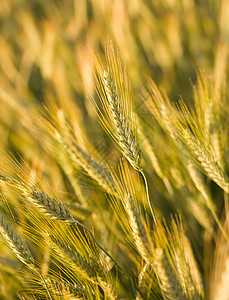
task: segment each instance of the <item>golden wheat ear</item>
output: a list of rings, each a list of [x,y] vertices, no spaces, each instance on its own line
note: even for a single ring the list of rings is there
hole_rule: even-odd
[[[95,61],[96,70],[94,74],[96,91],[100,102],[100,106],[96,104],[98,113],[101,123],[108,135],[114,140],[115,144],[119,150],[132,166],[136,170],[140,172],[144,181],[149,205],[155,224],[156,222],[156,218],[149,198],[148,185],[143,169],[140,163],[141,152],[137,140],[135,116],[133,110],[133,95],[131,91],[131,87],[126,68],[119,55],[118,50],[115,50],[111,42],[106,46],[106,66],[105,68],[98,58]]]
[[[176,218],[171,220],[170,226],[164,225],[158,222],[155,234],[155,247],[154,266],[162,292],[166,299],[202,299],[203,295],[203,289],[199,273],[190,244],[184,232],[180,218]]]
[[[208,126],[215,128],[214,137],[217,131],[217,140],[219,133],[217,130],[217,118],[213,116],[207,123],[215,122],[214,125],[206,125],[202,124],[201,118],[203,118],[203,111],[199,108],[197,115],[194,113],[191,114],[181,98],[178,104],[178,111],[173,107],[167,97],[162,95],[154,82],[150,81],[149,84],[149,90],[151,102],[147,104],[149,109],[162,127],[168,134],[179,151],[189,158],[198,165],[201,170],[212,180],[216,183],[227,193],[229,192],[229,180],[227,174],[221,166],[223,165],[221,158],[216,158],[220,155],[216,155],[214,147],[206,136],[210,130]],[[204,198],[209,198],[209,194],[204,186],[200,186],[201,180],[199,177],[197,185],[203,193]],[[204,97],[209,100],[210,95]],[[190,176],[194,179],[191,171]],[[217,153],[221,151],[216,149]],[[200,86],[197,90],[201,89]],[[206,102],[207,100],[202,100]]]
[[[222,128],[222,122],[223,102],[225,86],[223,81],[219,79],[214,81],[207,76],[200,70],[197,74],[197,83],[193,84],[195,107],[196,107],[197,121],[200,127],[202,127],[205,140],[209,147],[212,147],[212,151],[214,152],[214,156],[222,170],[224,170],[225,164],[223,160],[224,150],[223,146],[225,138]]]
[[[96,91],[101,103],[102,109],[98,109],[98,114],[101,122],[108,134],[115,142],[121,152],[136,170],[141,170],[140,161],[140,153],[136,138],[136,126],[133,111],[132,112],[133,104],[133,97],[129,80],[127,74],[126,67],[123,62],[122,62],[117,50],[115,50],[111,42],[107,44],[106,51],[106,64],[105,68],[97,58],[95,62],[96,69],[95,73]]]
[[[15,179],[4,175],[0,171],[0,181],[2,181],[11,186],[16,188],[20,190],[23,196],[25,196],[25,199],[34,205],[40,211],[44,214],[49,216],[52,219],[59,220],[72,223],[74,220],[70,212],[66,206],[60,201],[51,197],[45,193],[41,190],[34,186],[31,186],[27,184],[20,180]]]
[[[55,103],[53,103],[45,113],[45,118],[38,118],[38,122],[42,122],[44,133],[41,138],[46,144],[49,140],[48,148],[60,158],[61,156],[63,159],[60,163],[64,170],[66,170],[67,164],[74,171],[83,173],[95,182],[105,191],[109,193],[115,194],[116,192],[113,185],[109,169],[106,163],[99,153],[87,139],[87,137],[81,133],[81,138],[79,139],[76,134],[73,125],[66,112],[57,108]],[[78,186],[76,191],[82,200],[82,192],[80,191],[81,187]],[[76,180],[70,178],[74,186]],[[85,202],[85,198],[84,200],[80,202]]]
[[[228,299],[229,291],[229,244],[220,230],[219,229],[216,241],[216,246],[213,258],[211,269],[209,284],[209,300],[224,300]],[[227,210],[227,214],[223,224],[224,229],[227,234],[229,234],[229,213]]]
[[[14,229],[11,225],[9,221],[1,214],[0,217],[0,232],[4,239],[6,243],[11,249],[18,259],[22,262],[30,269],[34,272],[38,274],[42,281],[42,285],[43,285],[47,292],[48,298],[51,300],[53,300],[47,285],[46,280],[38,269],[35,265],[35,262],[33,257],[30,251],[27,246],[24,242],[21,237]]]
[[[20,261],[21,261],[29,267],[33,269],[35,268],[34,265],[34,260],[28,248],[21,238],[15,231],[7,219],[1,214],[0,217],[0,232],[8,246],[9,246]]]
[[[22,180],[23,176],[26,177],[26,175],[19,174],[19,179],[12,178],[4,175],[0,171],[0,182],[3,181],[8,185],[13,187],[19,190],[19,195],[24,196],[25,201],[29,201],[33,206],[35,206],[40,213],[54,220],[62,221],[69,224],[77,225],[87,231],[97,246],[113,261],[118,268],[124,274],[128,277],[125,272],[117,262],[98,242],[91,231],[83,224],[77,220],[74,219],[71,213],[68,209],[65,204],[55,197],[51,197],[40,189],[39,190],[36,186],[32,186],[26,183]],[[15,162],[15,166],[20,171],[20,166]]]
[[[143,259],[144,261],[149,263],[152,259],[151,250],[152,244],[152,240],[150,234],[151,228],[149,223],[146,217],[147,215],[147,197],[144,184],[141,179],[141,175],[131,167],[127,160],[123,159],[120,164],[118,172],[113,174],[114,183],[116,187],[118,198],[110,196],[110,201],[111,205],[114,210],[120,224],[126,234],[126,237],[129,241],[135,251],[137,251],[141,260]],[[134,258],[138,261],[138,256]]]

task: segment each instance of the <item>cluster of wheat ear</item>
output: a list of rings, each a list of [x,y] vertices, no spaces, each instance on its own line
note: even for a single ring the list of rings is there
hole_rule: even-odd
[[[229,124],[227,115],[229,111],[228,72],[229,5],[227,0],[196,1],[192,0],[132,0],[95,0],[43,1],[0,1],[0,137],[0,299],[7,300],[21,299],[26,300],[126,299],[203,300],[229,300]]]

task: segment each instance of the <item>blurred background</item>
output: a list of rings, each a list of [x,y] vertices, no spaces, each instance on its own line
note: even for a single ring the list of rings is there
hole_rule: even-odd
[[[67,97],[72,99],[76,102],[86,127],[92,123],[95,117],[95,113],[88,98],[93,92],[93,85],[89,60],[92,50],[103,60],[104,52],[104,43],[110,39],[118,47],[121,55],[128,67],[133,88],[137,96],[143,87],[148,76],[165,89],[172,101],[178,101],[180,94],[187,103],[192,97],[191,81],[195,80],[195,71],[202,69],[214,78],[225,75],[228,71],[227,62],[229,34],[229,0],[223,0],[156,0],[152,1],[146,0],[81,0],[53,1],[35,0],[31,1],[21,0],[9,0],[0,2],[0,47],[1,51],[0,64],[0,77],[1,123],[0,130],[5,131],[0,142],[3,146],[8,139],[15,144],[13,137],[20,123],[28,121],[23,113],[28,107],[32,110],[46,102],[48,97],[53,96]]]
[[[122,58],[126,63],[137,103],[147,77],[151,77],[158,85],[163,87],[172,101],[177,102],[181,94],[187,104],[193,97],[191,81],[195,81],[197,70],[202,69],[214,79],[220,77],[224,78],[228,71],[227,61],[229,36],[229,0],[208,0],[204,1],[194,0],[79,0],[55,1],[35,0],[31,1],[21,0],[0,1],[0,99],[1,103],[0,120],[1,147],[14,153],[26,158],[36,164],[34,157],[34,147],[37,147],[37,159],[39,155],[39,147],[28,131],[33,131],[33,113],[38,111],[51,98],[71,99],[75,104],[81,125],[94,141],[96,147],[104,142],[104,134],[100,127],[96,125],[98,120],[90,99],[94,92],[94,87],[92,77],[92,65],[89,61],[93,50],[103,61],[105,43],[110,39],[118,47]]]
[[[203,68],[214,76],[226,70],[226,64],[228,41],[228,23],[229,5],[227,0],[218,1],[214,0],[201,1],[197,0],[133,0],[129,1],[121,0],[85,0],[49,1],[35,0],[29,2],[25,0],[9,0],[0,2],[0,20],[1,28],[0,37],[1,57],[0,61],[1,83],[17,90],[18,95],[35,98],[41,102],[45,100],[45,95],[48,90],[57,89],[60,84],[72,94],[79,104],[89,112],[90,108],[86,107],[85,98],[92,87],[87,64],[88,60],[87,54],[90,47],[102,57],[105,42],[110,39],[119,47],[122,58],[126,61],[134,88],[140,89],[147,76],[152,77],[157,83],[161,84],[174,99],[178,98],[180,94],[189,98],[190,87],[189,80],[194,78],[196,69]]]

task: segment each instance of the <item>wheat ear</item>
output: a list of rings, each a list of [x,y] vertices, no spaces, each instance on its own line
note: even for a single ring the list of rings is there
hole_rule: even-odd
[[[0,181],[3,181],[10,185],[15,187],[21,190],[24,196],[35,206],[43,213],[53,219],[69,222],[72,223],[73,219],[70,212],[65,206],[64,204],[59,201],[58,201],[44,193],[44,192],[33,186],[30,186],[21,181],[5,176],[0,172]]]
[[[105,281],[98,277],[98,281],[100,286],[103,290],[107,298],[108,296],[108,299],[113,300],[117,299],[117,295],[116,297],[115,292],[113,289],[112,285],[109,283]]]
[[[1,215],[0,216],[0,232],[4,238],[9,247],[10,247],[19,260],[23,262],[25,264],[32,269],[34,269],[34,260],[29,250],[25,244],[19,236],[14,230],[8,221]]]
[[[162,249],[158,247],[155,251],[155,261],[154,265],[156,272],[157,276],[158,276],[161,288],[163,294],[166,299],[177,300],[185,300],[186,298],[184,294],[183,294],[181,290],[180,285],[176,279],[176,277],[173,272],[165,255]]]
[[[229,181],[228,177],[215,160],[214,158],[194,135],[187,129],[183,129],[182,131],[182,135],[186,142],[189,149],[191,150],[192,154],[196,160],[200,163],[202,167],[209,177],[210,178],[216,183],[227,193],[229,193]]]
[[[127,194],[124,199],[124,201],[125,209],[129,217],[129,220],[132,231],[132,234],[137,248],[139,253],[148,264],[149,262],[149,252],[145,245],[147,240],[146,233],[135,204],[130,194]]]
[[[71,224],[76,224],[81,227],[85,229],[90,235],[96,244],[115,264],[122,272],[128,278],[125,272],[112,256],[99,244],[92,233],[85,225],[78,221],[73,218],[69,210],[65,206],[64,204],[59,201],[58,202],[54,199],[50,197],[46,194],[39,190],[35,187],[31,187],[24,183],[15,179],[4,176],[0,171],[0,180],[5,182],[20,189],[35,206],[44,214],[48,216],[53,219],[64,221]]]
[[[184,161],[187,169],[191,178],[197,189],[202,195],[204,198],[208,207],[214,205],[212,204],[211,195],[208,187],[204,181],[203,175],[199,169],[195,162],[194,162],[189,158],[184,155],[182,155]]]
[[[222,151],[222,147],[220,131],[219,124],[219,116],[217,116],[216,109],[216,102],[215,104],[213,100],[210,100],[205,112],[205,121],[207,129],[207,133],[208,143],[214,147],[214,152],[217,160],[221,168],[224,169],[224,165]]]
[[[89,176],[93,179],[106,191],[111,194],[116,194],[116,192],[110,172],[107,169],[97,162],[90,156],[80,147],[74,143],[70,141],[62,135],[61,137],[58,133],[58,135],[59,141],[62,143],[73,163],[74,166],[76,164],[82,167]]]
[[[103,78],[104,82],[105,91],[106,93],[110,111],[110,117],[112,121],[115,132],[116,130],[115,136],[116,134],[117,141],[123,154],[131,164],[136,170],[141,170],[140,161],[140,154],[138,146],[136,142],[136,138],[135,134],[130,125],[130,120],[127,119],[124,113],[124,108],[121,102],[117,93],[114,80],[109,72],[104,70]]]
[[[187,129],[181,128],[182,136],[186,142],[188,147],[191,151],[194,158],[202,167],[209,177],[211,179],[216,183],[228,194],[229,192],[229,179],[226,173],[221,168],[218,163],[211,154],[199,140]],[[211,193],[207,192],[207,188],[204,183],[201,175],[195,167],[193,167],[193,163],[191,162],[192,165],[189,165],[189,172],[197,188],[202,194],[206,200],[206,204],[208,208],[211,212],[219,228],[226,239],[229,243],[229,236],[225,231],[215,211],[215,209],[210,197],[209,197]],[[180,139],[179,147],[182,147],[182,142]],[[186,147],[184,144],[184,150]]]
[[[83,259],[77,252],[70,248],[70,246],[65,245],[59,240],[50,235],[47,235],[48,241],[51,247],[56,254],[61,260],[66,262],[70,268],[76,272],[76,276],[81,276],[78,278],[82,277],[88,281],[92,284],[96,284],[96,277],[101,287],[110,299],[114,299],[116,298],[113,290],[111,284],[110,284],[102,279],[102,277],[95,271],[98,271],[98,265],[97,267],[94,263],[93,266],[92,266]]]
[[[195,292],[195,294],[196,298],[193,299],[195,299],[200,296],[203,297],[204,293],[203,289],[203,285],[200,274],[198,268],[196,260],[195,262],[195,257],[193,252],[192,247],[187,237],[185,235],[184,237],[184,245],[186,261],[190,267],[190,271],[191,278],[193,282],[196,289],[196,291],[198,294],[197,296]]]
[[[156,218],[149,198],[149,194],[147,181],[144,173],[142,168],[140,164],[140,150],[137,144],[135,131],[133,127],[132,120],[128,120],[133,118],[131,112],[125,114],[125,109],[124,105],[125,101],[121,101],[118,94],[116,90],[115,82],[110,72],[104,71],[103,78],[106,97],[109,108],[106,108],[110,111],[109,115],[112,122],[115,133],[114,132],[115,139],[117,142],[121,151],[123,154],[133,167],[135,169],[140,172],[143,178],[145,184],[147,196],[148,203],[155,223],[156,223]]]
[[[86,293],[85,288],[75,284],[68,282],[57,281],[54,279],[48,279],[47,282],[51,290],[54,290],[53,293],[59,296],[64,298],[62,299],[72,300],[85,299],[86,297],[87,291]],[[92,290],[89,291],[93,294],[94,294]]]
[[[28,248],[17,233],[14,230],[8,221],[1,215],[0,216],[0,232],[4,238],[9,247],[10,247],[19,260],[23,262],[26,265],[32,270],[36,272],[40,276],[48,295],[49,299],[53,300],[51,296],[50,292],[47,286],[46,281],[40,272],[35,266],[34,264],[34,260]]]
[[[89,276],[87,272],[85,270],[79,263],[77,265],[77,261],[73,261],[68,252],[65,251],[64,247],[61,247],[57,241],[55,240],[57,239],[53,239],[52,236],[46,235],[47,236],[47,240],[53,251],[59,259],[60,261],[65,262],[68,266],[68,268],[74,270],[76,276],[82,277],[91,283],[94,284],[96,283],[94,279],[90,277]]]

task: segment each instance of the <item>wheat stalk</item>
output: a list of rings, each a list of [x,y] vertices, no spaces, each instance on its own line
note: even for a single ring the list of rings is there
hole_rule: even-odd
[[[223,267],[222,273],[220,275],[218,279],[218,282],[213,283],[215,287],[215,290],[211,293],[215,296],[211,298],[213,299],[211,300],[228,300],[229,290],[229,256],[227,255],[223,263],[224,266]]]

